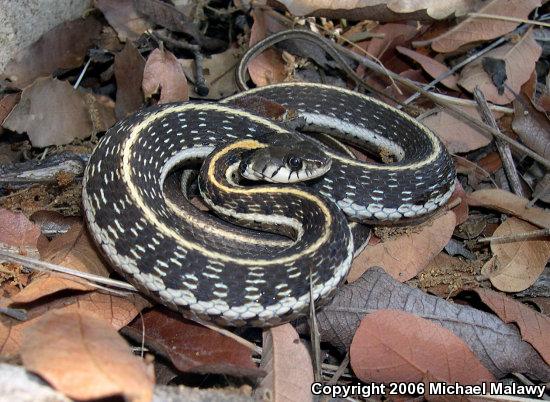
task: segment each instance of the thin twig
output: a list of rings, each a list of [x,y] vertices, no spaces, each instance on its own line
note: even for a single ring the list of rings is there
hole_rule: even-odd
[[[350,357],[348,352],[341,363],[331,379],[327,382],[327,385],[332,385],[336,384],[346,369],[350,361]]]
[[[536,25],[546,27],[550,27],[550,23],[547,23],[539,21],[512,17],[506,16],[479,13],[472,12],[467,14],[470,17],[480,18],[491,19],[521,23],[532,25]]]
[[[523,240],[542,237],[550,235],[550,228],[544,228],[546,229],[541,229],[533,231],[520,233],[516,233],[512,235],[496,236],[489,237],[477,239],[479,243],[492,242],[497,242],[501,243],[518,241],[519,240]]]
[[[452,104],[454,104],[469,107],[475,107],[477,103],[473,100],[469,99],[458,98],[451,96],[443,94],[437,93],[431,93],[435,96],[439,98]],[[488,104],[490,109],[496,112],[507,114],[513,114],[514,112],[513,108],[506,107],[489,103]]]
[[[261,356],[262,352],[262,348],[249,341],[230,331],[226,329],[222,328],[210,323],[204,321],[197,318],[193,318],[192,320],[212,330],[230,338],[241,344],[251,350],[255,353]]]
[[[511,153],[510,146],[499,139],[496,139],[496,145],[502,161],[504,170],[508,179],[511,188],[516,195],[523,197],[525,196],[522,189],[520,179],[515,166]],[[487,102],[484,95],[477,86],[474,91],[474,97],[478,105],[478,110],[483,121],[495,129],[500,131],[494,116],[489,109]]]
[[[137,292],[137,290],[129,283],[108,278],[101,276],[75,270],[51,263],[28,257],[14,254],[6,251],[0,250],[0,259],[10,262],[20,264],[32,269],[43,272],[57,272],[69,275],[88,280],[92,282],[114,287],[125,290]]]
[[[82,70],[78,78],[73,87],[73,89],[77,89],[81,82],[90,64],[91,60],[91,58],[89,58]]]

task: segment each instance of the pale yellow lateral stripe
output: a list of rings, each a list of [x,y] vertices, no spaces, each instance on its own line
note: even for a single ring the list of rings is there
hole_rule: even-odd
[[[432,153],[424,160],[412,164],[395,166],[379,164],[372,164],[325,151],[332,159],[338,160],[350,165],[362,167],[372,170],[400,171],[405,170],[415,170],[426,165],[430,164],[436,160],[441,151],[440,142],[434,134],[421,124],[407,114],[384,103],[374,98],[343,88],[321,84],[305,82],[294,82],[290,83],[280,83],[267,86],[254,88],[226,98],[222,101],[223,103],[264,90],[271,87],[287,86],[326,88],[333,91],[337,91],[361,98],[372,102],[383,108],[395,113],[420,129],[428,138],[432,144]]]
[[[315,243],[300,253],[277,259],[267,260],[261,260],[237,258],[209,250],[199,244],[184,238],[171,228],[158,220],[154,213],[146,204],[141,197],[132,179],[131,170],[132,148],[138,139],[142,131],[154,122],[169,114],[183,112],[189,110],[215,111],[240,116],[279,132],[288,132],[282,128],[264,119],[246,112],[216,105],[204,104],[184,104],[170,107],[149,116],[131,129],[129,137],[124,144],[122,162],[123,180],[128,187],[130,196],[138,207],[143,211],[144,218],[153,224],[161,233],[174,239],[185,248],[198,251],[205,256],[223,261],[246,265],[263,266],[267,265],[282,264],[294,261],[303,255],[316,251],[329,237],[329,231],[325,231]],[[299,196],[304,196],[320,205],[326,217],[330,218],[330,213],[324,204],[317,198],[307,193],[294,189],[284,189]],[[328,218],[325,228],[330,224]],[[256,144],[261,144],[254,140]],[[250,189],[245,192],[255,189]]]

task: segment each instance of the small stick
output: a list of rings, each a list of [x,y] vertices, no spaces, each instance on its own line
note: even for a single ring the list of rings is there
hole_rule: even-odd
[[[520,233],[512,234],[514,235],[496,236],[477,239],[477,243],[494,242],[492,241],[499,242],[511,242],[521,240],[531,239],[540,237],[549,236],[550,234],[550,228],[544,228],[546,229],[541,229],[529,232]]]
[[[82,70],[78,78],[73,87],[73,89],[77,89],[81,82],[90,64],[91,60],[91,58],[89,58]]]
[[[195,64],[195,90],[199,96],[207,96],[209,92],[208,86],[204,77],[204,68],[203,63],[204,59],[202,53],[198,50],[193,52],[194,56]]]
[[[155,31],[149,31],[149,34],[154,37],[157,41],[161,42],[165,42],[171,45],[171,46],[186,50],[195,51],[200,51],[200,45],[191,44],[185,41],[181,40],[177,40],[170,37],[158,31],[154,32]]]
[[[506,16],[488,14],[471,12],[467,14],[470,17],[481,18],[492,19],[522,23],[533,25],[537,25],[545,27],[550,27],[550,23],[547,23],[535,20],[524,19]]]
[[[496,143],[503,165],[507,178],[514,193],[524,198],[525,196],[521,186],[520,179],[513,161],[510,146],[499,139],[496,139]],[[483,121],[495,129],[500,131],[497,124],[494,116],[489,109],[487,102],[484,95],[477,86],[474,91],[474,97],[478,105],[478,109]]]
[[[331,379],[327,382],[327,385],[333,385],[337,383],[337,382],[343,374],[348,365],[350,361],[350,357],[348,352],[341,363]]]

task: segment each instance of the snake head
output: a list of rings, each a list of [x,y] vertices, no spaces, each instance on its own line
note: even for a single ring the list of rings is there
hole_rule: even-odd
[[[314,179],[322,176],[330,169],[332,161],[330,157],[323,153],[323,151],[308,142],[302,141],[286,145],[271,145],[265,148],[259,148],[249,152],[242,160],[239,167],[239,170],[242,176],[247,179],[257,181],[261,180],[274,183],[294,183]]]

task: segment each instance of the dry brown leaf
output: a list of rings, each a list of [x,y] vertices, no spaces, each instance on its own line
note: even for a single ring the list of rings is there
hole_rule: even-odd
[[[353,21],[369,20],[384,21],[403,20],[406,14],[408,19],[443,19],[453,16],[461,16],[475,9],[481,0],[448,0],[444,1],[438,0],[277,0],[288,9],[291,14],[298,16],[310,15],[337,19],[344,18]]]
[[[545,382],[550,380],[550,366],[541,358],[539,353],[527,342],[523,341],[515,325],[505,323],[493,314],[464,305],[449,302],[439,297],[427,294],[418,289],[398,282],[378,267],[373,267],[365,272],[362,277],[353,283],[345,285],[337,292],[334,298],[329,304],[318,311],[317,316],[318,326],[322,341],[328,342],[344,354],[348,350],[361,320],[365,315],[381,309],[390,309],[404,311],[429,320],[451,331],[465,342],[478,358],[498,379],[512,372],[521,372],[533,379],[539,379]]]
[[[512,102],[520,91],[522,86],[530,77],[541,54],[542,50],[534,38],[532,31],[528,31],[517,43],[509,43],[487,52],[484,57],[477,60],[468,65],[462,70],[459,82],[460,85],[470,92],[472,92],[478,87],[483,93],[488,101],[498,104],[506,104]],[[498,90],[491,78],[484,69],[482,63],[486,57],[504,60],[507,79],[506,79],[503,93],[499,94]]]
[[[414,277],[428,264],[431,259],[441,251],[450,239],[456,224],[456,218],[454,213],[450,211],[414,229],[413,233],[400,234],[391,239],[366,248],[353,262],[347,278],[348,282],[352,282],[359,278],[370,266],[381,266],[389,274],[399,281],[404,282]]]
[[[417,316],[397,310],[379,310],[366,316],[358,327],[350,347],[350,362],[354,372],[360,380],[367,382],[420,382],[429,375],[438,381],[465,384],[479,384],[484,381],[495,381],[494,377],[481,363],[463,340],[455,335],[449,330],[437,324]]]
[[[23,344],[21,348],[21,356],[24,366],[29,370],[35,372],[48,381],[55,388],[71,398],[78,399],[95,399],[121,395],[127,400],[137,402],[149,402],[153,397],[154,377],[143,361],[133,354],[129,346],[110,324],[91,312],[48,312],[25,331]]]
[[[120,41],[125,42],[129,39],[128,43],[139,38],[147,29],[151,28],[151,24],[146,20],[140,17],[136,10],[135,5],[133,0],[95,0],[94,2],[96,7],[101,10],[105,18],[116,31]]]
[[[467,200],[469,205],[488,208],[516,216],[542,228],[550,228],[550,213],[538,207],[527,208],[528,200],[507,191],[496,189],[485,189],[476,191],[468,195]]]
[[[71,69],[81,65],[88,49],[99,39],[102,25],[97,19],[90,16],[84,19],[78,19],[61,24],[46,33],[37,41],[17,53],[4,70],[4,75],[21,88],[30,84],[38,77],[51,75],[56,69]]]
[[[515,29],[520,23],[500,20],[470,17],[460,23],[449,31],[438,37],[433,39],[431,46],[435,51],[445,53],[454,51],[463,45],[499,37]],[[541,5],[539,0],[492,0],[477,11],[479,13],[526,19],[532,10]]]
[[[177,59],[172,53],[167,50],[155,49],[149,56],[144,67],[142,87],[145,97],[148,98],[160,91],[160,98],[159,103],[165,103],[189,100],[187,80],[182,68]]]
[[[134,112],[141,107],[144,101],[144,96],[142,90],[143,74],[146,61],[130,40],[126,44],[122,51],[115,55],[114,66],[114,72],[117,85],[115,112],[117,119],[121,119]]]
[[[460,225],[465,222],[468,218],[469,214],[469,209],[467,201],[467,195],[464,190],[459,180],[455,180],[455,189],[449,201],[449,204],[453,202],[455,199],[460,198],[461,201],[460,204],[453,208],[452,211],[456,217],[456,226]]]
[[[550,327],[550,317],[544,315],[536,311],[524,304],[505,295],[505,294],[493,291],[489,289],[475,289],[475,292],[480,296],[481,300],[495,312],[504,322],[517,324],[520,330],[523,339],[532,344],[546,362],[550,364]]]
[[[41,252],[42,259],[47,261],[83,272],[101,276],[108,277],[110,272],[107,266],[104,262],[86,228],[82,223],[76,223],[66,233],[55,238]]]
[[[124,329],[124,333],[130,336],[137,342],[142,343],[142,338],[149,348],[168,358],[180,372],[211,373],[238,376],[258,377],[264,375],[263,371],[258,369],[252,359],[252,351],[233,339],[182,317],[182,315],[164,308],[156,308],[146,312]]]
[[[267,374],[255,392],[262,400],[292,402],[312,401],[311,386],[314,380],[311,358],[307,348],[301,343],[299,335],[291,324],[287,323],[264,331],[263,336],[262,360],[260,366]]]
[[[258,86],[263,86],[275,83],[281,82],[286,78],[285,64],[281,56],[276,50],[271,48],[263,52],[249,62],[248,67],[248,71],[253,82]],[[254,19],[254,22],[251,29],[249,46],[252,46],[269,35],[283,29],[283,26],[273,18],[259,9],[255,9],[251,13]]]
[[[4,121],[5,127],[18,132],[26,132],[33,146],[38,147],[44,147],[52,145],[63,145],[71,142],[76,138],[84,139],[100,131],[103,131],[115,123],[114,110],[114,103],[104,103],[104,97],[84,93],[73,89],[69,82],[48,78],[39,78],[30,86],[23,90],[21,101],[12,111]]]
[[[432,58],[407,48],[401,46],[397,46],[396,49],[401,53],[409,57],[419,63],[422,67],[428,74],[434,78],[436,78],[445,73],[449,70],[445,65],[437,61]],[[459,79],[454,75],[452,75],[442,80],[441,79],[441,83],[451,89],[458,91],[459,89],[457,85]]]
[[[550,122],[545,114],[541,113],[532,106],[531,102],[525,101],[515,100],[513,104],[514,106],[514,118],[512,122],[512,128],[518,135],[524,144],[546,159],[550,159]]]
[[[451,153],[463,153],[478,149],[487,145],[492,141],[492,137],[487,136],[477,130],[469,124],[449,113],[443,110],[439,111],[424,118],[421,122],[435,132],[443,142]],[[476,120],[481,121],[479,114],[474,107],[457,106],[464,112],[470,115]]]
[[[388,67],[388,60],[395,52],[394,48],[398,45],[406,45],[415,36],[419,33],[419,27],[414,25],[393,23],[389,23],[377,26],[370,31],[374,34],[378,34],[383,35],[383,38],[372,38],[371,40],[357,43],[360,46],[365,49],[369,55],[383,60],[386,67]],[[392,71],[396,71],[395,66],[391,66]]]
[[[34,224],[21,212],[15,212],[1,208],[0,209],[0,232],[0,243],[1,243],[9,247],[15,248],[19,252],[37,254],[37,242],[42,235],[40,229],[40,227]]]
[[[203,60],[204,76],[209,92],[207,96],[202,97],[197,94],[193,86],[190,87],[190,96],[194,98],[217,99],[224,98],[239,92],[235,79],[235,69],[242,55],[242,51],[238,48],[231,47],[223,52],[215,54],[210,57]],[[193,59],[180,59],[179,61],[187,75],[193,77],[195,73],[195,64]]]
[[[30,308],[27,312],[28,319],[24,322],[20,322],[0,314],[0,356],[12,356],[17,354],[21,345],[22,331],[30,326],[41,316],[48,311],[55,310],[61,312],[73,312],[84,311],[91,312],[102,317],[102,319],[108,322],[117,330],[130,323],[142,309],[149,306],[148,302],[140,296],[136,295],[131,295],[126,298],[108,295],[97,292],[91,292],[86,294],[58,299]],[[19,303],[10,306],[13,307],[20,307]]]
[[[86,291],[95,290],[94,286],[88,284],[84,281],[77,278],[72,279],[49,273],[40,273],[32,278],[31,282],[23,289],[18,293],[9,299],[10,303],[20,304],[29,303],[36,301],[43,297],[49,296],[62,291],[69,290]]]
[[[494,270],[490,275],[489,278],[493,286],[501,291],[510,292],[518,292],[526,289],[534,283],[543,271],[546,264],[550,258],[550,241],[547,237],[540,239],[533,239],[504,242],[491,241],[491,249],[496,258]],[[512,236],[516,234],[530,232],[538,229],[534,226],[517,218],[511,217],[501,224],[494,232],[492,236]]]

